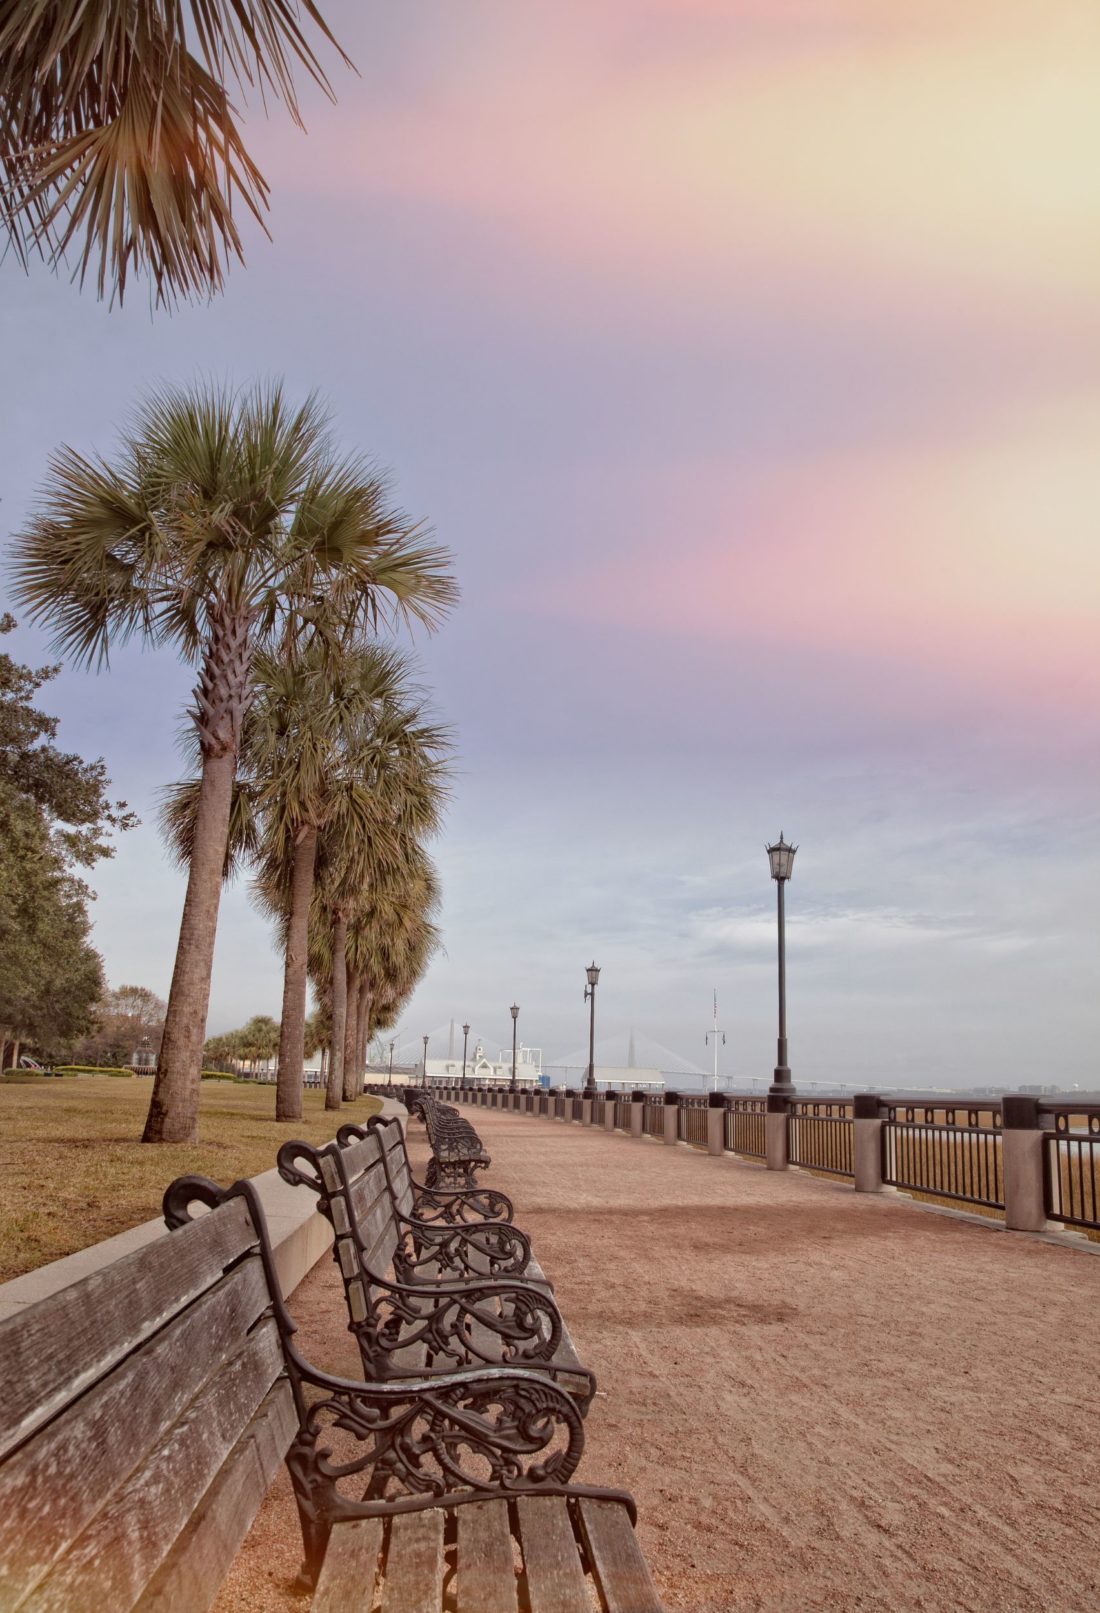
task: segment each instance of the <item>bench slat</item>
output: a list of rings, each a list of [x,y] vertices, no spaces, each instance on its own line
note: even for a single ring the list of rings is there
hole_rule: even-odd
[[[595,1500],[585,1497],[577,1502],[582,1531],[594,1574],[606,1605],[606,1613],[664,1613],[654,1587],[625,1507],[617,1502]]]
[[[271,1390],[186,1528],[138,1604],[135,1613],[207,1613],[282,1463],[299,1424],[289,1383],[281,1379]]]
[[[441,1509],[396,1515],[391,1522],[381,1613],[436,1613],[442,1606],[444,1563],[444,1513]]]
[[[255,1258],[230,1273],[137,1353],[88,1391],[75,1405],[12,1455],[0,1470],[0,1586],[4,1606],[16,1604],[70,1546],[191,1402],[216,1370],[240,1350],[241,1341],[269,1302],[262,1266]],[[69,1349],[79,1356],[79,1340],[69,1339]]]
[[[458,1613],[516,1613],[517,1604],[512,1542],[507,1500],[499,1500],[456,1507],[455,1512],[457,1523],[457,1560],[456,1583]]]
[[[244,1200],[233,1200],[213,1216],[203,1216],[171,1235],[158,1239],[0,1323],[0,1379],[5,1387],[0,1408],[0,1458],[42,1425],[220,1277],[225,1267],[255,1241]]]
[[[372,1606],[377,1582],[378,1564],[384,1529],[384,1520],[379,1517],[338,1523],[334,1526],[311,1606],[311,1613],[368,1613]]]
[[[517,1507],[530,1613],[575,1613],[589,1606],[587,1583],[568,1510],[568,1503],[565,1497],[521,1497]]]
[[[71,1613],[77,1608],[129,1613],[154,1573],[160,1568],[229,1454],[282,1370],[282,1352],[274,1322],[266,1321],[248,1337],[239,1353],[216,1375],[45,1580],[19,1607],[29,1613]]]

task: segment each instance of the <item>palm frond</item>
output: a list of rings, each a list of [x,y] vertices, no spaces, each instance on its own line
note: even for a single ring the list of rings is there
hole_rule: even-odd
[[[261,224],[269,190],[245,148],[229,100],[230,82],[282,101],[300,124],[292,71],[299,64],[329,94],[333,93],[299,19],[302,13],[350,66],[312,0],[233,0],[118,0],[8,0],[0,8],[0,206],[13,247],[25,263],[33,251],[58,266],[75,247],[82,282],[93,263],[100,296],[116,291],[121,301],[131,272],[149,272],[158,303],[211,294],[220,288],[230,261],[243,255],[233,210],[237,199]]]
[[[179,866],[188,868],[193,854],[201,780],[196,777],[176,782],[162,789],[158,817],[161,832],[170,853]],[[254,799],[247,783],[238,779],[234,784],[223,879],[230,880],[242,865],[255,857],[258,849],[259,835]]]

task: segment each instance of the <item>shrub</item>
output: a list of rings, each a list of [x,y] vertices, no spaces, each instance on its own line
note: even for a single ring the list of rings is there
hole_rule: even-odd
[[[52,1078],[51,1072],[40,1070],[29,1070],[22,1068],[11,1068],[3,1071],[0,1077],[5,1083],[13,1084],[35,1082]]]
[[[132,1077],[132,1070],[115,1067],[103,1067],[87,1065],[56,1066],[55,1074],[69,1076],[99,1076]]]
[[[239,1078],[234,1074],[229,1072],[210,1070],[203,1070],[201,1073],[201,1080],[208,1080],[235,1081]]]

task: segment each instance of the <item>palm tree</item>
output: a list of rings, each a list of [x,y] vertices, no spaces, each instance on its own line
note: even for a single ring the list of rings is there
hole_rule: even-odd
[[[444,551],[428,543],[415,525],[388,505],[384,485],[359,458],[339,459],[330,443],[328,418],[314,398],[291,410],[278,384],[236,392],[209,387],[153,394],[140,410],[114,464],[63,450],[54,457],[41,508],[17,540],[16,588],[35,620],[53,625],[57,645],[86,664],[105,661],[111,647],[136,635],[153,646],[171,644],[201,672],[190,717],[202,764],[183,916],[157,1073],[144,1141],[191,1141],[196,1137],[201,1053],[241,731],[252,695],[255,653],[274,642],[289,659],[335,637],[350,640],[385,620],[418,620],[431,628],[456,596]]]
[[[99,296],[110,287],[122,299],[130,269],[149,271],[158,303],[218,291],[231,258],[243,258],[233,210],[234,195],[261,224],[268,187],[244,146],[229,99],[228,86],[258,87],[263,97],[281,100],[301,125],[291,73],[297,63],[331,96],[331,90],[298,17],[298,7],[278,0],[77,0],[0,4],[0,209],[15,251],[25,263],[33,251],[57,265],[74,245],[81,282],[96,256]],[[316,30],[336,46],[314,0],[301,0],[301,9]]]
[[[318,892],[331,938],[331,1002],[333,1039],[326,1107],[339,1107],[348,1035],[348,928],[378,883],[401,874],[423,855],[419,842],[438,830],[446,787],[445,731],[426,720],[420,706],[385,705],[375,724],[357,774],[335,793],[320,843]]]
[[[276,1119],[301,1119],[309,919],[319,836],[331,824],[334,833],[378,840],[380,822],[413,822],[409,798],[419,802],[414,821],[424,833],[436,826],[443,789],[442,759],[449,742],[445,730],[423,718],[406,661],[393,649],[372,643],[325,659],[313,653],[288,666],[270,654],[257,664],[257,698],[246,724],[241,767],[250,784],[260,827],[258,894],[262,905],[280,921],[286,951]]]
[[[364,1048],[376,1023],[392,1023],[439,945],[439,933],[432,920],[439,900],[438,878],[428,855],[418,841],[406,840],[395,858],[380,864],[373,880],[344,884],[336,895],[327,887],[335,872],[321,864],[310,931],[310,971],[318,995],[330,1010],[331,1048],[325,1108],[338,1109],[342,1099],[357,1095],[356,1064],[345,1081],[344,1055],[349,1048]],[[364,1018],[349,1028],[351,996],[346,986],[353,969],[357,971],[359,990],[356,1010]]]

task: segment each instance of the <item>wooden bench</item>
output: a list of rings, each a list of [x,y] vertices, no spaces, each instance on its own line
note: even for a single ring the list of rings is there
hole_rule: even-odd
[[[391,1179],[404,1178],[411,1198],[411,1213],[424,1222],[457,1225],[476,1225],[486,1221],[513,1221],[514,1208],[510,1199],[498,1190],[479,1184],[471,1188],[431,1187],[415,1179],[407,1150],[402,1122],[397,1116],[374,1115],[362,1126],[349,1122],[339,1128],[336,1139],[343,1145],[364,1139],[376,1128],[386,1136],[385,1148]]]
[[[404,1212],[411,1199],[399,1176],[395,1191],[386,1168],[397,1153],[395,1144],[384,1158],[383,1140],[393,1139],[393,1127],[369,1129],[367,1135],[342,1146],[337,1142],[318,1148],[295,1139],[280,1147],[277,1163],[284,1181],[309,1188],[334,1230],[333,1256],[341,1272],[349,1313],[349,1329],[357,1339],[366,1377],[383,1379],[482,1365],[514,1364],[542,1371],[566,1388],[585,1413],[595,1390],[595,1377],[581,1362],[552,1295],[551,1286],[529,1252],[522,1276],[500,1276],[473,1270],[459,1276],[416,1244]],[[476,1236],[517,1231],[509,1223],[447,1229],[456,1249]],[[402,1144],[398,1157],[408,1161]]]
[[[7,1613],[207,1613],[278,1467],[286,1459],[298,1505],[315,1613],[592,1613],[591,1608],[661,1613],[633,1533],[631,1497],[570,1483],[583,1447],[583,1426],[574,1403],[543,1375],[507,1368],[385,1385],[338,1378],[313,1368],[295,1349],[293,1322],[282,1300],[259,1201],[248,1181],[224,1190],[201,1178],[182,1178],[164,1196],[171,1233],[0,1323],[0,1607]]]
[[[403,1097],[411,1115],[423,1121],[433,1156],[426,1173],[426,1181],[429,1186],[475,1187],[477,1171],[487,1169],[491,1164],[491,1158],[473,1126],[451,1106],[440,1103],[427,1091],[408,1088]]]

